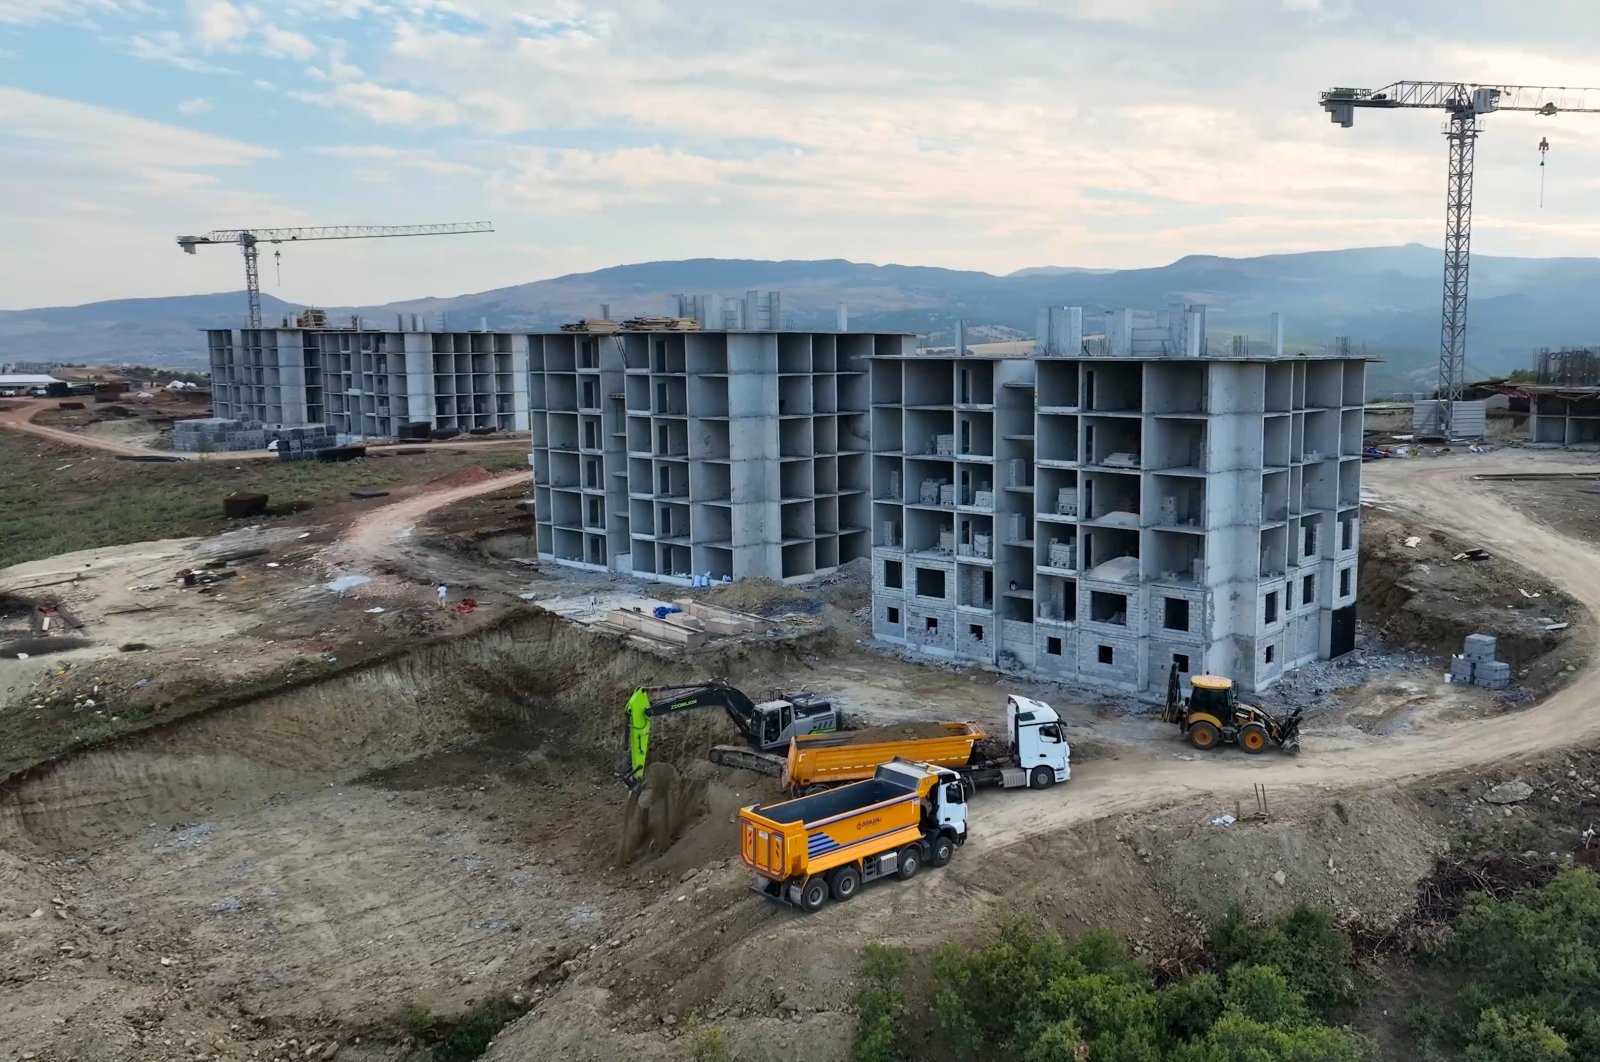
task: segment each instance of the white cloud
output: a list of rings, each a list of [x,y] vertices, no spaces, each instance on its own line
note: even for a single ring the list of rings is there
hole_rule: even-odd
[[[124,3],[117,0],[0,0],[0,24],[15,25],[28,25],[49,22],[64,22],[93,26],[96,17],[144,11],[146,6],[139,0]]]
[[[259,30],[262,40],[264,53],[268,56],[293,59],[304,61],[316,54],[317,49],[310,39],[298,32],[281,29],[271,24],[263,24]]]
[[[274,150],[152,121],[113,110],[0,85],[0,130],[25,140],[58,145],[86,156],[110,158],[139,166],[170,166],[175,158],[190,161],[200,167],[241,165],[278,154]]]
[[[137,58],[163,63],[195,73],[233,75],[235,71],[188,55],[186,42],[178,33],[171,31],[159,31],[144,35],[135,35],[127,41],[127,53]]]
[[[245,13],[227,0],[188,0],[187,6],[195,35],[202,45],[208,48],[215,48],[232,44],[242,39],[249,32],[249,21]]]
[[[29,253],[0,256],[0,289],[9,305],[39,304],[132,293],[157,278],[188,277],[182,285],[228,291],[239,286],[235,263],[208,262],[177,271],[172,240],[179,232],[243,223],[306,224],[303,214],[250,187],[249,166],[274,154],[270,149],[86,104],[0,86],[0,226],[16,246],[26,246]],[[80,248],[93,245],[98,253],[85,260]],[[218,171],[233,171],[224,181]]]
[[[209,100],[202,97],[197,97],[179,102],[177,109],[180,113],[189,116],[195,116],[211,111],[213,107]]]
[[[359,167],[359,171],[409,169],[437,176],[481,176],[486,172],[475,165],[442,158],[435,152],[421,148],[402,148],[386,145],[337,145],[314,148],[315,153],[323,156],[372,163],[372,167]]]
[[[290,96],[303,102],[352,110],[371,120],[382,124],[430,127],[453,125],[461,120],[461,109],[449,100],[438,97],[421,95],[407,90],[390,88],[371,82],[351,82],[334,86],[330,91],[322,93],[291,91]]]

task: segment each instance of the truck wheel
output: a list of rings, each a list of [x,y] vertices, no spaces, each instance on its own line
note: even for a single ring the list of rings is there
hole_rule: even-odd
[[[833,899],[840,902],[845,902],[852,898],[858,890],[861,883],[859,872],[852,866],[844,866],[835,871],[832,877],[831,888],[831,894]]]
[[[915,876],[920,868],[922,861],[920,845],[914,844],[907,846],[900,851],[897,858],[897,875],[900,880],[908,880]]]
[[[1212,724],[1203,720],[1194,723],[1190,728],[1188,737],[1192,746],[1200,750],[1210,750],[1218,744],[1220,735],[1216,727]]]
[[[931,848],[930,863],[936,867],[943,867],[949,863],[953,857],[955,846],[953,841],[947,836],[942,835],[931,841]]]
[[[1241,728],[1238,739],[1238,743],[1245,752],[1252,754],[1258,754],[1264,751],[1267,747],[1269,739],[1267,730],[1259,724],[1250,723]]]
[[[800,899],[802,909],[808,912],[815,912],[825,906],[829,898],[829,888],[825,879],[820,876],[809,878],[802,887]]]
[[[1054,784],[1055,776],[1053,769],[1043,765],[1034,768],[1030,776],[1030,789],[1044,789]]]
[[[829,791],[830,786],[822,783],[814,783],[804,788],[800,794],[804,797],[808,797]]]

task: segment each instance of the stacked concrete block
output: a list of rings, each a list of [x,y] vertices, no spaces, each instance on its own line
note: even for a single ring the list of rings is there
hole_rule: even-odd
[[[901,475],[898,469],[889,473],[888,486],[888,498],[899,501],[902,497],[901,488]]]
[[[954,484],[942,484],[939,486],[938,505],[953,507],[956,503],[957,492]]]
[[[1052,540],[1049,546],[1048,556],[1051,567],[1063,569],[1071,569],[1075,568],[1076,548],[1072,543],[1063,543]]]
[[[1509,663],[1495,660],[1496,640],[1493,636],[1474,633],[1465,639],[1463,653],[1451,659],[1450,678],[1453,683],[1477,685],[1482,688],[1496,690],[1507,688],[1510,684],[1511,673]]]
[[[1078,500],[1076,488],[1060,488],[1057,495],[1056,510],[1057,514],[1061,515],[1076,516],[1078,509]]]
[[[1013,459],[1006,463],[1008,478],[1007,485],[1014,487],[1025,487],[1029,485],[1028,476],[1029,463],[1021,459]]]
[[[994,492],[989,490],[979,490],[974,493],[973,505],[978,508],[992,510],[995,504],[995,499]]]
[[[315,425],[274,429],[267,433],[278,442],[278,457],[280,462],[291,462],[317,459],[318,451],[338,445],[338,438],[332,428],[324,425]]]
[[[940,434],[935,437],[935,454],[942,456],[950,456],[954,455],[955,449],[955,436],[952,434]]]
[[[173,433],[173,450],[185,452],[239,451],[265,449],[268,431],[260,425],[226,418],[205,418],[175,422]]]
[[[921,483],[919,493],[920,503],[924,505],[938,505],[940,501],[940,481],[932,479],[924,479]]]

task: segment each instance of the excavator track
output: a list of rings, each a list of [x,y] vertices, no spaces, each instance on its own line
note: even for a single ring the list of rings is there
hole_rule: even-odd
[[[781,777],[787,761],[786,757],[757,751],[740,746],[720,745],[711,747],[708,755],[711,762],[723,766],[739,768],[774,777]]]

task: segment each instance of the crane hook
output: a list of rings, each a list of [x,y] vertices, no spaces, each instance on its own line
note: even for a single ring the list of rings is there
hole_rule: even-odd
[[[1545,161],[1549,146],[1547,137],[1542,137],[1538,146],[1540,157],[1540,183],[1539,206],[1543,207],[1544,193]]]
[[[281,291],[281,251],[275,248],[274,253],[275,263],[276,285]]]

